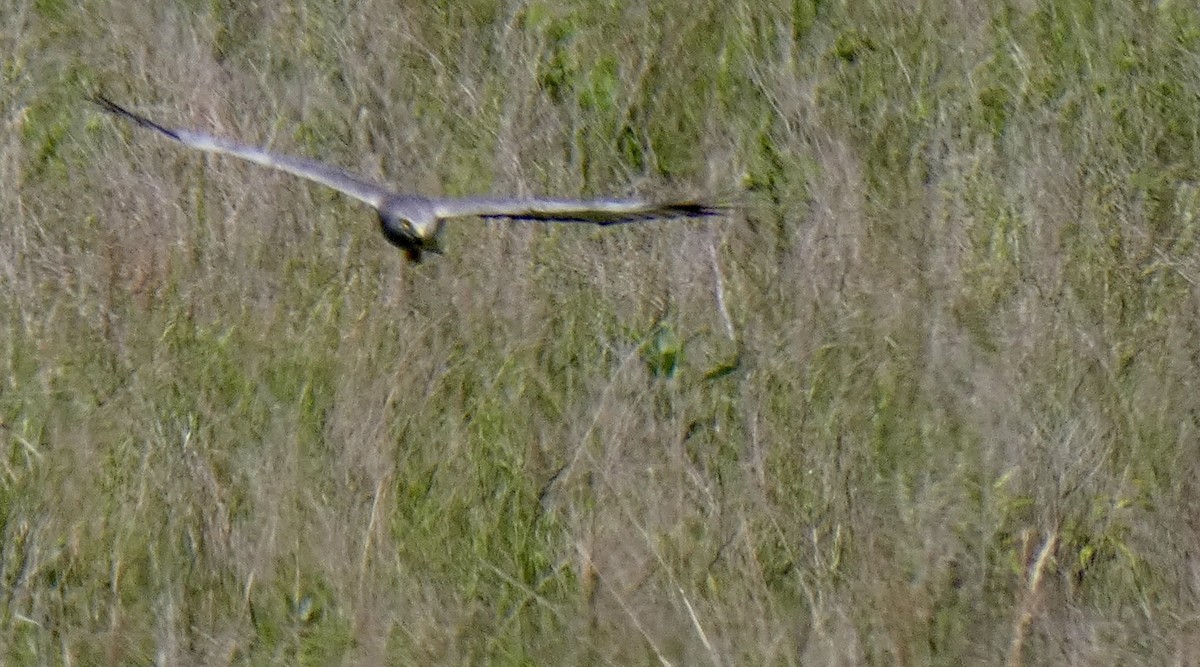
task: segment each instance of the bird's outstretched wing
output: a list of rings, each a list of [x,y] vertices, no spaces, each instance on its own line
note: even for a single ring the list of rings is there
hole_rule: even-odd
[[[443,219],[472,216],[529,221],[589,223],[600,225],[609,225],[681,217],[693,218],[720,215],[726,210],[722,207],[691,201],[657,203],[634,199],[606,199],[584,200],[545,198],[468,197],[434,200],[436,217]]]
[[[189,147],[206,152],[229,155],[320,183],[377,208],[393,193],[380,185],[336,167],[315,160],[273,153],[264,149],[196,131],[166,127],[128,110],[101,96],[97,96],[92,100],[106,111],[164,135]]]

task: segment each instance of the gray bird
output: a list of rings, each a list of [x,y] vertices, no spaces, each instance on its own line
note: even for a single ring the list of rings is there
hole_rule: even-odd
[[[718,215],[725,211],[722,207],[691,201],[679,201],[659,203],[627,198],[582,200],[536,197],[527,198],[495,197],[436,198],[396,192],[362,177],[312,159],[284,155],[198,131],[166,127],[128,110],[99,95],[92,100],[106,111],[164,135],[191,148],[218,154],[227,154],[320,183],[368,204],[377,210],[382,232],[388,241],[403,250],[410,261],[419,262],[424,252],[441,253],[440,239],[446,219],[475,216],[487,219],[497,218],[524,221],[589,223],[599,225],[608,225],[677,217],[694,218]]]

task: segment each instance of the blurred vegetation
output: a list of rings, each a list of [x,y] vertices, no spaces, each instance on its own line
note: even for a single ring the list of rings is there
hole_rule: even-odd
[[[1191,664],[1200,658],[1196,575],[1200,550],[1200,250],[1200,13],[1188,2],[613,1],[275,3],[12,0],[0,8],[0,662],[7,664]],[[326,159],[415,192],[704,195],[737,204],[726,219],[600,229],[463,222],[449,229],[449,254],[412,267],[380,237],[372,212],[324,189],[231,160],[193,154],[99,113],[85,101],[99,91],[168,125],[191,126]]]

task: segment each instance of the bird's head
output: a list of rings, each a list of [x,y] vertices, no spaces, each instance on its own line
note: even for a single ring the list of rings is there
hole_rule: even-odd
[[[436,217],[432,204],[427,199],[413,196],[398,196],[386,202],[380,209],[379,214],[382,231],[389,242],[405,251],[407,258],[412,261],[419,262],[423,253],[428,252],[438,254],[442,252],[440,239],[444,221]]]

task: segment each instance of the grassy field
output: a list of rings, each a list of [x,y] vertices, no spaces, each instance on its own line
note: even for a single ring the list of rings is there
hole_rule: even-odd
[[[306,2],[5,0],[0,18],[0,664],[957,665],[1200,664],[1200,11],[1190,2],[911,0]],[[600,229],[462,221],[448,230],[448,254],[414,266],[381,238],[372,211],[326,189],[237,161],[196,154],[101,113],[86,100],[97,91],[156,119],[327,159],[412,192],[700,195],[736,205],[725,218]]]

